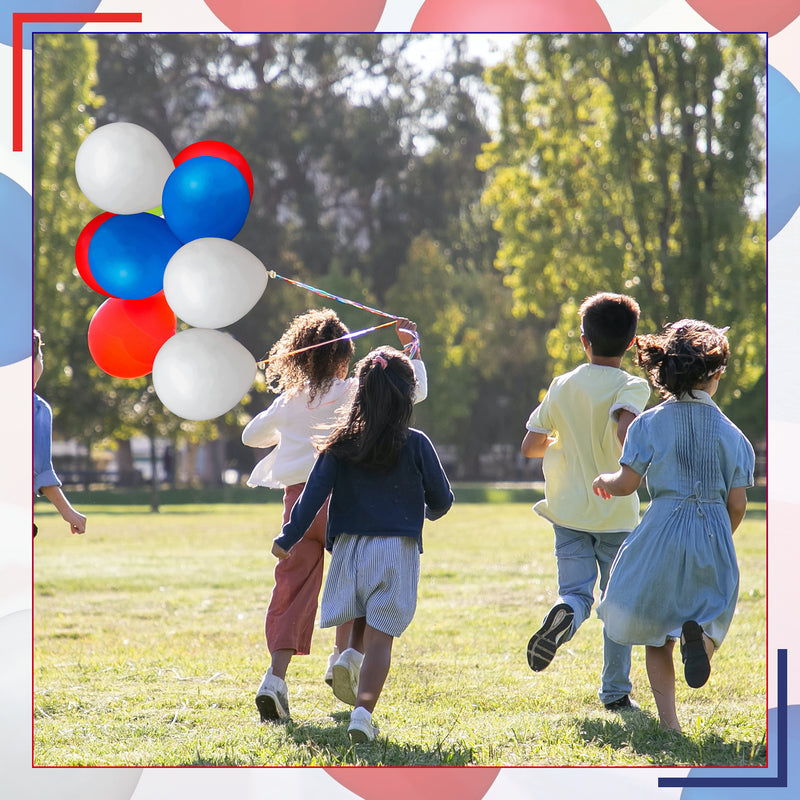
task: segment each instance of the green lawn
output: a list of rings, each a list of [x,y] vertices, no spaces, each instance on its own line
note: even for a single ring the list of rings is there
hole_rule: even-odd
[[[678,712],[685,732],[680,736],[660,733],[645,672],[643,648],[634,648],[632,678],[641,711],[618,716],[605,711],[596,696],[602,659],[601,627],[593,616],[543,673],[533,673],[527,666],[524,648],[556,594],[551,528],[530,510],[530,502],[460,503],[442,520],[426,525],[418,612],[409,630],[395,645],[393,666],[374,717],[382,732],[376,743],[351,747],[345,731],[350,708],[337,701],[322,680],[333,631],[316,631],[313,655],[293,660],[288,678],[293,721],[285,725],[260,724],[253,698],[267,663],[262,623],[275,563],[268,550],[281,516],[279,504],[162,505],[160,514],[141,506],[87,506],[89,534],[75,538],[48,505],[36,505],[39,534],[35,544],[34,761],[36,765],[167,766],[347,765],[764,766],[766,762],[765,517],[763,504],[752,504],[736,538],[741,571],[740,602],[729,636],[714,660],[711,681],[700,690],[689,690],[678,670]]]

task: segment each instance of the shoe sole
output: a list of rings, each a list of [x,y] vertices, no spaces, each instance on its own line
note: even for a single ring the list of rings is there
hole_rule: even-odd
[[[277,700],[273,697],[266,694],[256,696],[255,703],[260,715],[261,722],[283,722],[289,720],[289,713],[281,708]]]
[[[355,706],[357,698],[350,675],[350,670],[346,667],[342,665],[334,665],[332,669],[332,679],[331,686],[334,696],[345,704]]]
[[[707,682],[710,675],[710,664],[703,640],[703,629],[698,623],[692,620],[684,623],[682,627],[681,653],[684,666],[684,676],[687,684],[692,688],[700,688]]]
[[[352,743],[359,744],[366,743],[373,740],[367,733],[359,729],[351,729],[347,732]]]
[[[530,668],[534,671],[542,671],[551,663],[560,644],[560,635],[570,628],[575,614],[568,605],[562,603],[552,608],[545,619],[543,625],[530,639],[527,649],[527,658]]]

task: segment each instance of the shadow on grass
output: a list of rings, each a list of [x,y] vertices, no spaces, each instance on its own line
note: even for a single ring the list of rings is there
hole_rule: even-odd
[[[598,744],[616,750],[630,749],[639,755],[645,755],[653,766],[753,767],[766,767],[766,745],[764,741],[728,741],[715,734],[710,733],[692,737],[683,733],[663,731],[659,727],[657,717],[645,711],[637,710],[618,715],[612,721],[585,717],[580,727],[581,738],[588,744]]]
[[[350,742],[347,732],[350,715],[349,711],[333,712],[331,725],[298,724],[288,723],[287,732],[296,745],[308,750],[309,760],[314,759],[335,766],[467,766],[474,763],[473,749],[440,743],[435,747],[423,747],[419,745],[393,741],[390,732],[379,731],[377,738],[372,742],[355,745]]]

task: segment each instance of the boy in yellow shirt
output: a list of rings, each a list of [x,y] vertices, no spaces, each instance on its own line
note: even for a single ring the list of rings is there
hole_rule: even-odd
[[[539,672],[550,664],[558,647],[568,641],[590,614],[599,570],[601,592],[605,588],[612,562],[622,542],[639,521],[639,503],[637,493],[605,502],[592,492],[592,481],[597,474],[616,471],[627,429],[634,417],[643,411],[651,392],[647,381],[621,370],[622,357],[634,341],[640,308],[634,299],[626,295],[600,293],[586,299],[580,307],[581,339],[588,362],[554,379],[541,403],[530,415],[521,449],[525,457],[542,457],[545,480],[545,497],[533,509],[554,525],[559,599],[544,618],[541,628],[530,639],[527,651],[529,666]],[[604,659],[599,697],[607,709],[615,711],[638,707],[630,698],[631,685],[629,677],[631,648],[611,641],[604,632]]]

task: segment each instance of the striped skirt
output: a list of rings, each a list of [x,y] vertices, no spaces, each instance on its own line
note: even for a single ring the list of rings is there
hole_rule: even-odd
[[[335,540],[320,607],[321,627],[333,627],[361,617],[373,628],[393,637],[399,637],[412,621],[416,607],[420,565],[417,539],[401,536],[372,536],[340,535]]]

